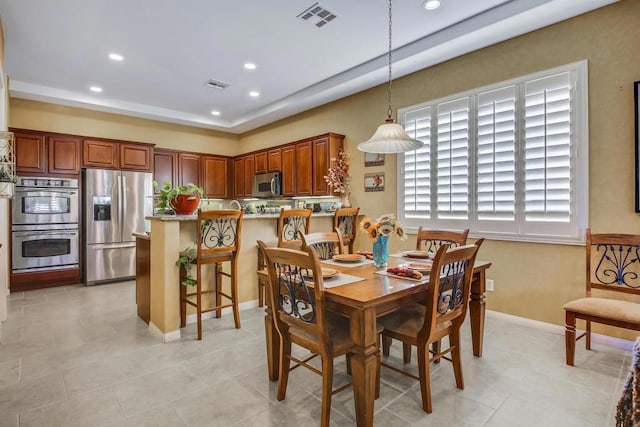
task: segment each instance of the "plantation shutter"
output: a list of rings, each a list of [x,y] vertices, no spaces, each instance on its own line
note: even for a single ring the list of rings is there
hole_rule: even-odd
[[[478,94],[477,99],[477,169],[476,174],[477,196],[477,220],[513,221],[515,217],[515,184],[516,180],[515,169],[516,133],[516,86],[506,87]]]
[[[431,107],[428,107],[409,112],[404,116],[404,126],[409,136],[425,143],[422,148],[404,154],[404,213],[406,218],[430,218],[431,166]]]
[[[572,108],[571,77],[569,71],[554,75],[526,82],[524,91],[525,101],[524,141],[525,147],[525,221],[566,222],[571,221],[573,199],[571,185],[572,176],[571,153],[571,124]]]
[[[469,201],[469,98],[465,97],[444,103],[438,105],[437,116],[437,140],[436,144],[437,174],[437,215],[439,219],[468,219]]]

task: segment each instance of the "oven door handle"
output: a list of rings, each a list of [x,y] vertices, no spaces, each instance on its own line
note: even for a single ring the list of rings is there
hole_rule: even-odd
[[[17,232],[12,232],[13,236],[18,237],[23,237],[38,236],[45,235],[49,236],[53,235],[70,236],[77,236],[79,232],[75,231],[38,231],[34,232],[30,231],[21,231]]]
[[[15,189],[16,194],[17,193],[46,193],[55,194],[57,193],[67,195],[75,195],[77,191],[73,190],[53,189]]]

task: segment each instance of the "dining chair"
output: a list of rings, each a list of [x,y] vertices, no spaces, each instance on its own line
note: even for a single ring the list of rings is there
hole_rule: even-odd
[[[333,390],[333,361],[335,357],[351,352],[354,346],[350,336],[349,319],[325,311],[325,299],[320,261],[314,249],[306,247],[301,250],[271,247],[267,247],[262,241],[257,242],[266,255],[270,287],[267,293],[275,327],[281,337],[277,399],[280,401],[285,400],[290,371],[301,365],[322,376],[322,399],[321,426],[329,426],[332,395],[352,385],[348,383]],[[312,351],[311,356],[301,359],[292,355],[292,343]],[[307,362],[319,355],[321,359],[321,370],[313,366]]]
[[[202,340],[202,313],[216,311],[216,317],[221,317],[222,308],[232,307],[234,317],[235,327],[240,328],[238,285],[238,258],[240,247],[243,218],[243,212],[234,210],[223,210],[203,211],[198,208],[197,219],[197,246],[196,257],[192,261],[195,265],[197,270],[195,292],[189,292],[186,285],[180,286],[180,298],[181,328],[186,326],[187,305],[195,306],[197,317],[197,339]],[[207,265],[214,265],[214,276],[213,289],[203,289],[204,274],[202,268]],[[209,295],[211,293],[215,298],[215,305],[204,308],[203,295]],[[223,290],[222,277],[230,278],[230,285],[228,293]],[[223,263],[229,263],[229,272],[223,271]],[[185,274],[185,269],[181,267],[181,284]],[[227,303],[222,303],[224,298]]]
[[[344,244],[348,246],[348,253],[354,253],[354,244],[357,233],[357,219],[360,208],[341,208],[336,210],[333,220],[333,230],[340,230],[342,235]]]
[[[442,230],[432,230],[424,229],[420,225],[417,235],[416,248],[419,252],[422,250],[435,253],[442,244],[447,244],[451,247],[454,247],[466,245],[467,237],[470,229],[466,229],[461,232]]]
[[[575,342],[584,337],[586,349],[591,350],[591,322],[640,331],[640,303],[626,300],[630,294],[640,295],[640,235],[624,234],[592,234],[590,229],[586,229],[586,282],[585,297],[568,302],[563,307],[565,311],[565,339],[566,365],[574,366]],[[576,337],[576,319],[585,320],[585,331]]]
[[[382,365],[419,381],[421,386],[422,404],[423,410],[428,413],[432,412],[430,377],[430,362],[443,358],[452,361],[456,385],[460,389],[464,389],[460,345],[460,329],[465,318],[469,300],[471,282],[475,258],[482,239],[474,244],[449,249],[449,244],[442,244],[436,253],[430,276],[425,304],[416,303],[406,306],[379,319],[383,327],[382,336],[397,339],[407,344],[417,347],[419,376],[383,362]],[[432,357],[428,346],[448,336],[449,348],[435,352]],[[444,357],[450,353],[451,357]]]
[[[303,247],[313,247],[316,253],[321,260],[326,260],[330,259],[335,255],[343,253],[344,247],[341,232],[338,230],[334,232],[317,232],[302,235]]]

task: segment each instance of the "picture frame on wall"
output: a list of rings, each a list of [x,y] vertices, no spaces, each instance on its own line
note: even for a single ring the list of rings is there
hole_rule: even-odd
[[[364,156],[365,167],[376,166],[383,166],[385,161],[385,154],[373,153],[365,153]]]
[[[640,214],[640,127],[640,81],[636,81],[634,84],[634,111],[635,133],[635,212]]]
[[[385,183],[385,177],[384,173],[372,173],[364,175],[364,187],[365,192],[373,192],[384,191]]]

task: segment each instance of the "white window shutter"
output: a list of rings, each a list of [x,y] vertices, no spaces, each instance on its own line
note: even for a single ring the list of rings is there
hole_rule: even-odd
[[[465,97],[444,103],[438,105],[437,116],[437,140],[436,144],[437,178],[437,218],[442,219],[468,219],[469,205],[469,98]]]
[[[422,148],[404,154],[404,215],[408,218],[419,218],[426,219],[430,218],[431,180],[431,108],[427,107],[409,112],[404,117],[404,128],[411,137],[425,143]]]

